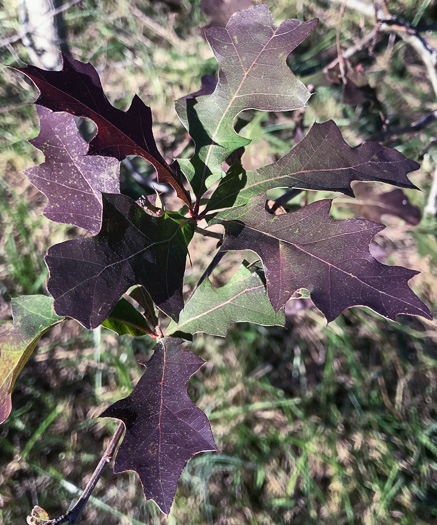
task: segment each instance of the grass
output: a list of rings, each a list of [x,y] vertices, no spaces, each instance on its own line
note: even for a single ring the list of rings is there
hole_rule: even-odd
[[[168,523],[211,524],[404,524],[437,524],[437,332],[435,323],[418,318],[399,318],[399,325],[382,319],[367,309],[352,308],[327,326],[319,311],[312,308],[291,315],[287,330],[236,324],[226,340],[198,335],[193,348],[208,364],[189,382],[188,391],[194,402],[208,414],[220,454],[195,455],[183,473]],[[84,486],[116,424],[96,418],[109,404],[127,395],[142,373],[136,362],[150,355],[151,340],[115,337],[110,331],[87,332],[71,321],[44,337],[33,359],[25,367],[14,390],[12,415],[0,429],[0,523],[21,523],[37,502],[53,516],[63,513]],[[198,28],[209,23],[196,1],[182,0],[180,12],[172,15],[163,3],[119,2],[85,0],[65,13],[73,56],[97,65],[110,100],[124,109],[135,91],[152,107],[158,144],[168,157],[185,139],[170,101],[198,88],[201,74],[214,73],[215,64]],[[76,230],[51,223],[40,216],[45,199],[28,184],[21,171],[42,159],[25,140],[38,134],[34,109],[28,103],[36,94],[19,75],[3,68],[0,95],[7,110],[0,110],[0,165],[4,174],[0,187],[0,238],[1,319],[8,320],[10,298],[23,294],[44,292],[47,274],[42,256],[51,244],[79,235]],[[327,83],[321,69],[336,56],[335,41],[339,10],[325,2],[279,1],[271,4],[275,19],[320,17],[319,28],[292,58],[293,71],[318,88],[304,116],[305,126],[334,117],[352,145],[380,132],[380,109],[368,103],[352,108],[342,103],[340,86]],[[401,126],[428,112],[435,102],[424,68],[405,43],[383,39],[377,46],[373,62],[360,56],[371,85],[376,87],[385,114]],[[391,264],[401,264],[423,271],[411,282],[419,295],[435,313],[437,303],[435,222],[428,218],[414,230],[393,219],[377,241]],[[165,522],[153,502],[144,502],[140,483],[133,472],[115,476],[107,469],[83,514],[82,523],[121,525]],[[256,164],[288,151],[296,127],[293,115],[246,114],[251,121],[245,130],[254,140],[245,155],[245,162]],[[435,124],[420,134],[397,137],[391,144],[416,160],[435,134]],[[412,179],[425,191],[407,194],[423,209],[435,164],[432,150],[425,155],[424,166]],[[347,48],[360,36],[362,20],[347,9],[342,23],[342,41]],[[431,22],[432,10],[423,3],[403,0],[399,9],[408,20]],[[2,10],[2,38],[19,30],[17,3],[11,2]],[[11,48],[0,49],[3,63],[10,64],[19,56],[26,61],[26,50],[19,41]],[[189,277],[199,275],[206,260],[199,255]],[[345,218],[353,214],[343,207],[334,208],[334,217]],[[132,9],[141,7],[144,16],[134,15]],[[321,198],[306,192],[303,200]],[[151,21],[165,29],[159,34]],[[190,155],[190,144],[182,154]]]

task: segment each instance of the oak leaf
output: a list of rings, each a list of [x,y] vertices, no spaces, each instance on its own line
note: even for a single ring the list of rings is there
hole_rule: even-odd
[[[41,125],[40,132],[36,138],[29,142],[45,154],[45,163],[29,169],[25,172],[31,183],[43,193],[48,199],[48,204],[44,211],[44,215],[49,219],[57,222],[75,225],[86,229],[95,235],[100,230],[102,217],[102,193],[120,193],[119,176],[119,161],[115,158],[87,155],[88,145],[80,135],[73,116],[63,112],[55,113],[42,106],[36,106]]]
[[[226,232],[222,250],[251,250],[259,255],[264,265],[269,297],[275,311],[279,311],[296,290],[303,288],[311,291],[311,299],[330,322],[345,309],[357,305],[368,306],[381,315],[394,320],[397,314],[419,315],[431,319],[428,308],[421,302],[406,283],[418,272],[401,267],[383,265],[370,255],[369,246],[371,239],[385,227],[367,220],[357,219],[335,221],[328,217],[332,200],[320,200],[295,212],[281,215],[273,215],[264,210],[265,196],[252,199],[245,207],[230,209],[218,214],[211,222],[218,222],[224,225]]]
[[[146,364],[146,370],[130,396],[117,402],[104,411],[100,416],[119,419],[125,424],[126,433],[115,460],[114,472],[119,473],[132,470],[138,473],[142,483],[146,499],[153,499],[164,513],[169,514],[173,502],[179,477],[188,460],[195,454],[206,451],[215,451],[216,447],[209,423],[205,414],[192,403],[186,391],[186,385],[190,377],[200,369],[204,362],[201,358],[194,354],[181,349],[182,339],[164,339],[155,346],[153,356]]]

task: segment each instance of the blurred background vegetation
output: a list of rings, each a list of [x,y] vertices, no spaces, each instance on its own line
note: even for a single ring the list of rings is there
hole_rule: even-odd
[[[288,329],[266,328],[242,324],[233,327],[226,340],[198,335],[192,348],[208,363],[189,383],[189,395],[209,416],[220,454],[195,455],[183,473],[168,523],[211,524],[437,524],[437,325],[420,318],[398,317],[399,325],[381,318],[364,308],[352,308],[328,325],[320,312],[303,301],[287,305]],[[424,213],[437,164],[436,94],[429,71],[414,46],[398,31],[386,26],[376,33],[372,3],[364,0],[335,1],[267,0],[276,23],[288,18],[320,18],[317,29],[289,58],[290,67],[314,92],[307,109],[287,114],[244,113],[242,134],[253,139],[243,158],[246,166],[257,167],[285,154],[314,121],[335,120],[351,146],[375,138],[420,162],[422,167],[410,177],[422,191],[406,191],[407,198],[422,211],[419,225],[385,214],[380,220],[388,226],[374,241],[373,252],[382,261],[421,270],[410,284],[435,315],[437,308],[437,225],[432,213]],[[63,513],[85,484],[116,426],[114,421],[96,419],[106,406],[127,395],[142,373],[136,362],[150,355],[151,340],[119,338],[107,330],[88,332],[72,322],[55,328],[43,341],[21,374],[14,391],[12,416],[0,427],[0,521],[6,525],[23,523],[34,504],[40,504],[53,517]],[[79,0],[63,12],[71,55],[98,68],[107,97],[115,106],[126,110],[135,92],[152,108],[156,141],[166,157],[191,155],[192,147],[174,112],[173,100],[199,89],[201,75],[216,73],[216,63],[203,35],[206,25],[224,23],[232,10],[250,6],[251,1],[157,0],[150,2],[120,0]],[[25,294],[46,293],[47,272],[43,257],[49,245],[84,234],[73,228],[52,223],[41,216],[46,199],[29,184],[22,171],[44,159],[26,140],[38,134],[38,122],[33,104],[37,92],[22,75],[3,67],[0,82],[0,322],[10,322],[10,298]],[[165,522],[153,502],[145,502],[140,482],[133,472],[114,476],[108,467],[83,513],[82,524],[156,524]],[[0,9],[1,63],[14,66],[31,60],[20,38],[19,1],[9,0]],[[386,4],[392,15],[421,28],[437,29],[437,2],[433,0],[400,0]],[[194,241],[187,290],[207,264],[208,255],[199,251],[203,243]],[[336,219],[366,214],[365,201],[359,210],[341,195],[331,212]],[[132,196],[144,192],[126,166],[121,180]],[[330,195],[326,192],[304,192],[293,201],[296,206]],[[437,47],[436,32],[420,32],[430,46]],[[375,183],[371,190],[379,194],[393,189]],[[151,169],[138,162],[136,170],[147,176]],[[216,275],[216,282],[225,282],[227,276]],[[347,58],[338,65],[339,50]],[[412,127],[428,115],[429,121]]]

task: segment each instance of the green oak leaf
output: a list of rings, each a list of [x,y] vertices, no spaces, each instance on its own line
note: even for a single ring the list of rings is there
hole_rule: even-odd
[[[258,268],[248,268],[244,262],[237,272],[227,284],[219,288],[214,288],[209,279],[205,279],[199,286],[181,312],[178,323],[173,321],[166,330],[166,335],[182,337],[191,339],[192,334],[202,332],[225,337],[230,326],[236,322],[248,322],[268,326],[276,325],[284,327],[285,317],[282,311],[275,313],[268,298],[265,285]]]
[[[40,295],[32,295],[12,299],[13,321],[13,326],[2,326],[0,333],[0,423],[5,422],[11,411],[11,395],[13,387],[20,372],[36,347],[41,337],[52,327],[66,319],[56,315],[53,308],[53,299],[49,297]]]
[[[201,196],[203,192],[223,176],[221,165],[235,149],[249,145],[250,141],[237,134],[234,129],[234,120],[240,112],[249,109],[272,111],[296,110],[305,106],[310,96],[309,90],[294,76],[287,64],[287,57],[313,30],[317,23],[317,19],[306,22],[295,20],[286,20],[276,29],[267,5],[261,5],[235,13],[230,19],[226,28],[212,27],[206,31],[206,37],[214,53],[219,65],[218,83],[213,94],[196,98],[183,98],[176,102],[176,110],[182,122],[192,137],[196,145],[195,153],[191,159],[178,161],[183,172],[188,179],[197,196]]]

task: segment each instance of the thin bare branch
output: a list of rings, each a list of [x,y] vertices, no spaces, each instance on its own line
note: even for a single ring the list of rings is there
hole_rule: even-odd
[[[381,141],[387,141],[388,139],[392,139],[404,134],[412,133],[416,133],[424,129],[437,120],[437,109],[429,113],[423,117],[408,125],[400,127],[394,128],[389,128],[372,137],[372,140]]]
[[[136,17],[151,31],[174,46],[179,46],[181,43],[181,41],[176,34],[172,31],[164,28],[149,17],[139,9],[132,4],[130,8],[132,14]]]
[[[437,50],[419,33],[424,29],[415,27],[408,23],[400,20],[396,17],[391,15],[386,3],[384,0],[376,0],[372,3],[362,0],[329,0],[333,4],[342,4],[346,1],[346,7],[356,11],[368,17],[376,18],[377,23],[379,23],[379,30],[389,33],[394,33],[407,43],[413,47],[426,67],[431,84],[437,97]]]
[[[123,433],[124,429],[124,424],[120,423],[99,463],[91,477],[82,494],[72,509],[65,514],[59,517],[46,522],[49,525],[60,525],[65,524],[72,525],[76,524],[80,514],[91,495],[106,465],[110,462]]]

